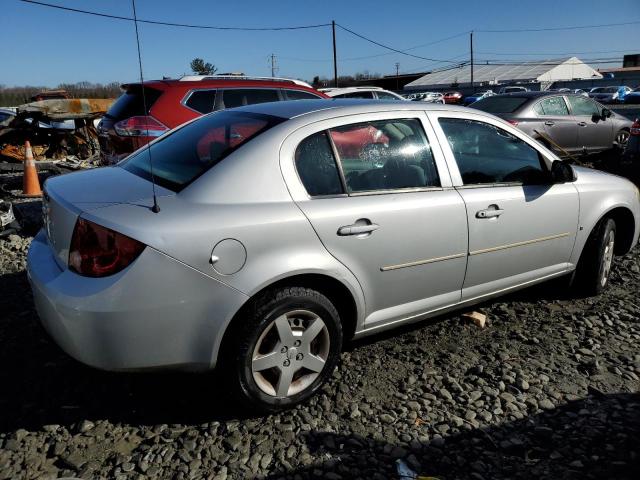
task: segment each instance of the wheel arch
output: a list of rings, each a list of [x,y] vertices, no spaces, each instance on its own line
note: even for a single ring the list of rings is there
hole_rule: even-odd
[[[614,251],[616,255],[624,255],[632,248],[636,228],[634,215],[631,210],[625,207],[619,206],[608,211],[601,216],[596,225],[604,219],[609,218],[613,219],[616,225],[616,243]]]
[[[345,283],[329,275],[318,273],[300,273],[279,279],[264,286],[259,290],[252,294],[232,318],[226,327],[219,344],[217,351],[214,355],[214,360],[218,357],[218,353],[223,352],[225,347],[230,344],[230,339],[234,335],[242,317],[251,305],[252,300],[261,295],[268,290],[289,287],[293,286],[311,288],[325,295],[334,305],[339,313],[345,339],[349,339],[354,336],[358,323],[358,319],[360,314],[357,300],[354,294]]]

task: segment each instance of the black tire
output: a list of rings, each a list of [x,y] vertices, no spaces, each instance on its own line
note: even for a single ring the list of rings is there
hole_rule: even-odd
[[[613,219],[609,218],[603,218],[596,226],[591,233],[583,250],[574,275],[574,286],[578,294],[586,296],[592,296],[600,294],[607,286],[611,269],[611,263],[613,259],[613,247],[610,243],[611,239],[615,242],[616,229],[616,225]],[[611,250],[610,256],[611,260],[609,260],[609,250]]]
[[[223,348],[220,366],[231,387],[232,396],[253,412],[270,413],[290,408],[308,399],[330,378],[337,364],[342,346],[343,334],[340,318],[337,310],[328,298],[314,290],[302,287],[285,287],[264,292],[249,303],[234,321],[235,327],[227,343]],[[324,366],[315,379],[304,390],[288,396],[280,397],[265,393],[255,380],[252,368],[254,350],[264,334],[270,335],[267,329],[272,328],[276,319],[292,311],[308,311],[320,318],[327,328],[321,332],[329,341],[327,357]],[[296,374],[302,375],[303,369],[299,369]],[[279,366],[274,368],[273,373],[278,372]]]

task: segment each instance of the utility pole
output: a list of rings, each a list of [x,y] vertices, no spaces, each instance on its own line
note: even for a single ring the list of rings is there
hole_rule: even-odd
[[[275,54],[272,53],[269,58],[270,58],[271,68],[271,77],[275,77],[275,75],[278,69],[276,61],[276,57]]]
[[[474,66],[473,45],[473,31],[471,31],[470,34],[470,80],[472,92],[473,94],[474,86]]]
[[[337,62],[336,45],[335,25],[336,26],[335,20],[332,20],[332,28],[333,48],[333,52],[334,74],[334,85],[337,89],[338,85]]]
[[[399,68],[400,64],[397,62],[395,63],[396,71],[396,90],[399,90]]]

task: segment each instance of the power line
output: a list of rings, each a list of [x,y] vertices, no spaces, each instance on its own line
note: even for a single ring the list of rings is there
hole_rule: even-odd
[[[409,53],[405,51],[399,50],[376,41],[366,37],[351,30],[339,24],[336,24],[337,26],[351,34],[371,43],[379,46],[388,50],[404,55],[412,57],[429,61],[440,62],[447,62],[446,60],[436,59],[420,56]],[[452,63],[457,63],[455,62],[449,62]]]
[[[277,27],[227,27],[207,25],[188,24],[149,20],[137,19],[137,23],[143,23],[157,25],[186,28],[233,31],[278,31],[295,30],[319,28],[331,26],[330,23],[297,26]],[[97,12],[62,6],[34,0],[18,0],[21,2],[31,4],[78,13],[113,19],[129,21],[134,21],[134,18],[108,14]]]
[[[570,30],[583,29],[598,28],[631,25],[640,24],[640,20],[636,21],[627,22],[604,24],[588,25],[572,26],[556,27],[540,28],[518,29],[485,29],[473,30],[477,32],[488,33],[509,33],[532,32],[557,31],[564,30]]]
[[[535,53],[511,52],[512,53],[500,52],[486,52],[484,51],[476,53],[482,54],[489,55],[515,55],[532,56],[555,55],[561,56],[570,55],[579,55],[594,54],[613,53],[630,52],[634,49],[626,49],[624,50],[593,51],[575,52],[557,52]]]

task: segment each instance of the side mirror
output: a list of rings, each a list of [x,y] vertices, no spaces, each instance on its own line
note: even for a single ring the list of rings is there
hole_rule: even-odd
[[[551,170],[551,175],[553,184],[570,183],[576,181],[577,179],[576,173],[571,165],[563,161],[556,160],[552,163]]]
[[[608,118],[612,116],[612,111],[606,108],[603,108],[601,113],[601,117],[604,119]]]

